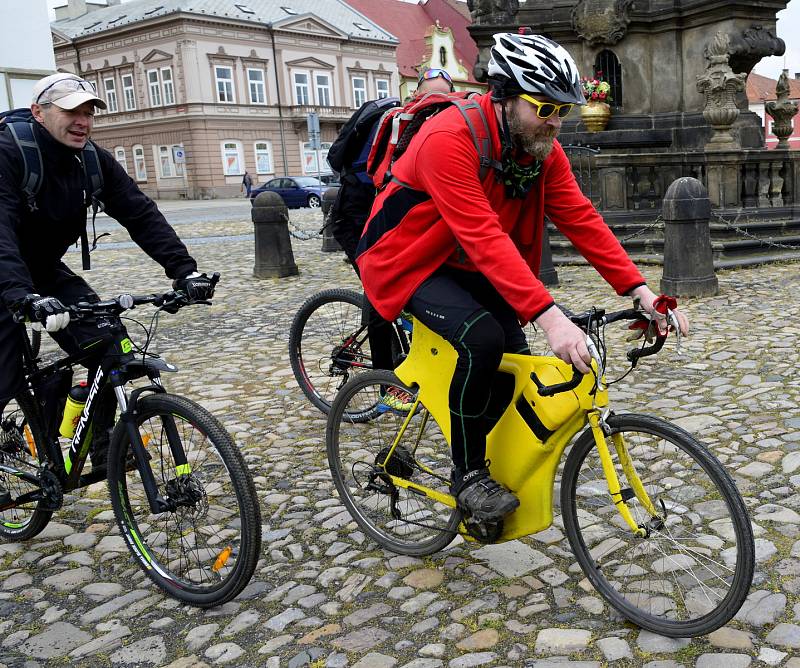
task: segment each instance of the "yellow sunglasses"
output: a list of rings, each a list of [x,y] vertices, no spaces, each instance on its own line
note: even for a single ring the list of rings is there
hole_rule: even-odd
[[[548,119],[556,112],[560,118],[566,117],[575,105],[571,103],[557,104],[539,101],[527,94],[520,94],[519,97],[537,107],[537,117],[541,119]]]

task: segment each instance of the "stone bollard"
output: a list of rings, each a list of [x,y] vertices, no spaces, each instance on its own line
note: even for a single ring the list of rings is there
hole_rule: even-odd
[[[261,193],[254,199],[251,215],[254,226],[255,242],[255,262],[253,274],[258,278],[271,278],[298,275],[298,269],[295,263],[288,228],[288,210],[281,197],[275,192],[266,191]]]
[[[549,238],[548,223],[545,219],[542,240],[542,247],[541,262],[539,272],[539,278],[545,286],[554,287],[559,287],[559,282],[557,272],[553,264],[552,257],[552,252]]]
[[[714,272],[709,223],[711,207],[707,191],[699,180],[689,177],[683,177],[674,181],[669,187],[664,197],[662,212],[665,226],[664,261],[660,288],[662,293],[675,296],[709,296],[718,294],[718,280]]]
[[[339,191],[339,187],[329,187],[323,194],[321,207],[324,215],[324,220],[322,236],[322,252],[342,251],[342,247],[333,236],[333,229],[331,224],[330,213]]]

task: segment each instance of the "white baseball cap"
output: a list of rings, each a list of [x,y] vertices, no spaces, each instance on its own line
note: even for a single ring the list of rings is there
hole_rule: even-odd
[[[46,77],[37,82],[33,89],[32,104],[44,104],[53,103],[63,109],[72,110],[86,102],[93,102],[95,106],[105,110],[108,106],[96,93],[92,84],[76,75],[69,73],[57,73]]]

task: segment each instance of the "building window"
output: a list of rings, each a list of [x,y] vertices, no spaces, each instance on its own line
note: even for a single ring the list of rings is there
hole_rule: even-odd
[[[623,96],[622,73],[620,64],[615,54],[609,50],[604,50],[597,54],[595,61],[595,75],[601,72],[602,80],[609,82],[611,99],[610,105],[615,108],[621,108],[623,105]]]
[[[357,108],[361,106],[366,100],[366,79],[362,77],[353,77],[352,80],[354,107]]]
[[[133,148],[135,175],[137,181],[146,181],[147,179],[146,163],[145,162],[144,149],[142,145],[134,145]]]
[[[171,105],[175,104],[174,83],[173,85],[172,71],[170,67],[161,68],[161,75],[163,94],[164,105]]]
[[[121,146],[114,147],[114,155],[117,162],[122,166],[126,173],[128,173],[128,169],[125,149]]]
[[[306,106],[310,104],[309,89],[309,77],[308,73],[298,72],[294,72],[293,76],[295,95],[295,104],[301,106]]]
[[[148,70],[147,73],[148,87],[151,107],[157,107],[162,105],[161,89],[158,70]]]
[[[240,142],[236,141],[226,141],[221,144],[222,149],[223,169],[223,173],[227,176],[240,175],[244,173],[243,165],[242,146]]]
[[[447,64],[447,51],[445,47],[441,46],[439,50],[439,55],[440,63],[442,68],[445,68]]]
[[[128,111],[135,110],[136,106],[135,93],[132,74],[126,74],[121,76],[123,91],[123,97],[125,105],[125,110]]]
[[[109,78],[103,80],[106,95],[107,109],[108,113],[113,113],[118,111],[118,105],[117,94],[115,86],[115,78]]]
[[[274,172],[271,146],[270,142],[262,141],[264,142],[256,142],[254,146],[255,150],[256,164],[256,170],[257,174],[266,174]]]
[[[175,167],[172,156],[171,147],[169,146],[158,146],[159,160],[161,175],[163,178],[167,178],[175,176]]]
[[[331,106],[330,79],[327,74],[315,74],[316,100],[317,105],[322,106]]]
[[[260,69],[252,69],[248,68],[247,73],[250,102],[252,104],[266,104],[265,86],[264,77],[264,71]]]
[[[217,98],[218,102],[235,103],[233,88],[233,72],[231,67],[223,66],[216,66],[215,70],[217,94]]]
[[[327,160],[327,155],[331,145],[329,142],[323,142],[319,151],[312,149],[310,143],[302,143],[303,167],[303,173],[312,176],[318,173],[329,173],[330,171]],[[317,155],[319,155],[319,162],[317,162]]]
[[[376,82],[377,98],[380,99],[389,98],[389,81],[385,79],[377,79]]]

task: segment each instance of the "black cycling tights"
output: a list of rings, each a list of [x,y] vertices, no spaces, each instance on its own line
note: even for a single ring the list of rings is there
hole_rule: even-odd
[[[409,309],[416,318],[449,341],[457,351],[458,358],[449,393],[452,455],[455,467],[461,472],[482,468],[485,464],[487,434],[491,425],[501,414],[509,397],[501,388],[503,378],[497,371],[503,352],[529,353],[527,343],[514,312],[484,276],[476,273],[443,268],[436,272],[419,287],[409,303]]]

